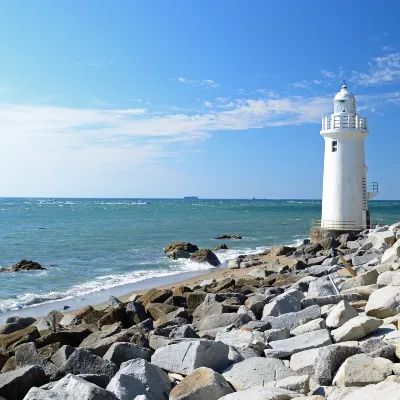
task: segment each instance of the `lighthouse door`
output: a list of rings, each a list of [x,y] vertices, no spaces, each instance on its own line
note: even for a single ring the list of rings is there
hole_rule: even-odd
[[[366,226],[368,230],[370,227],[370,211],[368,210],[366,210]]]

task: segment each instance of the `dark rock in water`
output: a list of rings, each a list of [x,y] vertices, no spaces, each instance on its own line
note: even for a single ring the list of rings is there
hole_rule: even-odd
[[[171,252],[169,252],[167,253],[168,257],[174,259],[186,258],[190,258],[190,253],[186,251],[180,250],[175,250]]]
[[[63,310],[66,310],[70,309],[70,306],[66,305],[63,307]]]
[[[191,260],[200,263],[206,263],[206,262],[213,266],[217,266],[220,265],[220,262],[216,255],[210,250],[208,249],[203,249],[197,251],[191,255]]]
[[[227,234],[214,238],[218,240],[227,239],[242,239],[242,236],[238,235],[225,235]]]
[[[0,272],[15,272],[27,270],[44,270],[47,268],[42,267],[39,263],[32,261],[25,260],[21,260],[21,261],[13,265],[9,268],[4,268],[0,269]]]
[[[212,251],[227,250],[228,250],[228,246],[226,244],[222,244],[222,245],[217,246],[212,249]]]
[[[40,386],[46,383],[47,379],[44,371],[42,367],[35,365],[18,369],[14,371],[4,373],[0,375],[0,395],[7,399],[22,400],[29,390],[34,386]]]
[[[188,242],[178,241],[169,244],[165,246],[164,251],[164,253],[169,253],[177,251],[184,251],[188,253],[193,253],[198,250],[197,246],[190,243]]]

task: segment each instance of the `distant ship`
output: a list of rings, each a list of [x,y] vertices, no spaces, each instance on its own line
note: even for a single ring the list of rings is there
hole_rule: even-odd
[[[198,196],[186,196],[185,195],[184,200],[198,200]]]

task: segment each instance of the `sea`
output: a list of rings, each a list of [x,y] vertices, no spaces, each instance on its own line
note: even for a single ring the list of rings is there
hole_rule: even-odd
[[[224,266],[231,259],[241,254],[251,254],[260,252],[276,244],[300,244],[309,234],[311,220],[321,218],[321,200],[217,200],[149,199],[96,199],[0,198],[0,267],[8,267],[23,259],[36,261],[47,269],[40,271],[29,271],[9,273],[0,273],[0,322],[15,314],[43,314],[46,310],[77,308],[86,304],[106,301],[110,294],[121,295],[132,291],[173,282],[206,273],[213,268],[207,264],[198,264],[186,259],[174,261],[164,255],[163,249],[166,244],[175,241],[188,241],[202,248],[212,248],[222,243],[228,244],[229,250],[215,252]],[[370,206],[372,219],[383,225],[400,221],[400,201],[371,201]],[[242,240],[215,240],[221,234],[242,235]]]

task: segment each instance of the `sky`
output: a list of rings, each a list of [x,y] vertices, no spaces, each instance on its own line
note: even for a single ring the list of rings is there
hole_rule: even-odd
[[[362,0],[340,3],[316,0],[245,1],[184,1],[38,0],[34,1],[2,0],[0,12],[0,197],[84,197],[177,198],[194,194],[202,198],[321,198],[324,142],[320,135],[321,118],[333,112],[333,98],[345,78],[350,91],[356,96],[359,115],[368,117],[370,134],[366,140],[367,181],[379,181],[380,193],[377,199],[400,199],[398,115],[400,111],[400,1],[388,0],[380,3]]]

